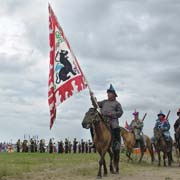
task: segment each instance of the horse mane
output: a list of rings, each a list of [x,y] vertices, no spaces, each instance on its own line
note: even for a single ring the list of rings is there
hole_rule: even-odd
[[[122,131],[126,133],[130,133],[126,128],[122,127],[120,127],[120,131],[122,132]]]
[[[98,117],[102,123],[106,126],[107,129],[111,132],[110,126],[108,125],[107,121],[105,121],[103,117],[95,108],[90,108],[93,109],[96,111],[97,111],[98,115]]]
[[[128,132],[129,131],[125,128],[123,127],[119,127],[122,129]]]

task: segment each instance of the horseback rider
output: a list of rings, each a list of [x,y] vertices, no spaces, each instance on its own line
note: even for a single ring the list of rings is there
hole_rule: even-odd
[[[116,99],[117,95],[115,90],[111,83],[109,89],[107,89],[107,95],[108,99],[98,102],[97,102],[100,108],[103,119],[107,122],[107,124],[110,128],[112,133],[113,141],[113,149],[114,149],[118,150],[120,147],[120,131],[119,122],[118,118],[119,118],[122,116],[123,112],[121,105]],[[93,92],[91,92],[91,100],[94,107],[97,108],[97,106],[94,100]],[[91,130],[92,139],[93,137],[93,132],[91,128],[90,132]]]
[[[158,116],[158,120],[157,118],[156,123],[154,128],[156,128],[161,129],[166,142],[167,142],[167,143],[171,141],[170,132],[169,133],[170,127],[170,125],[167,119],[166,118],[166,117],[161,110],[160,113],[156,116]]]
[[[140,143],[140,146],[142,149],[145,148],[143,135],[142,130],[144,125],[142,120],[139,119],[139,112],[138,112],[135,110],[134,114],[133,112],[134,118],[131,122],[130,127],[135,136],[136,142],[136,144]]]
[[[177,132],[180,127],[180,107],[177,113],[178,118],[175,123],[174,126],[175,135],[174,133],[175,139],[175,144],[177,145],[178,140],[179,137],[178,136],[177,133]]]

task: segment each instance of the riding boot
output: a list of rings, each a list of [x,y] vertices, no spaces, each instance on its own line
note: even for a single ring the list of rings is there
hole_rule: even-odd
[[[121,141],[120,134],[120,128],[114,128],[116,129],[112,129],[113,143],[113,150],[120,150]]]

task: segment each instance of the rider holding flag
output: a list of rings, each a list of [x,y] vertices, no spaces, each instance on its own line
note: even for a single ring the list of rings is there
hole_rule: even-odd
[[[94,107],[97,108],[97,104],[99,106],[101,114],[103,118],[107,123],[111,131],[113,139],[113,148],[115,149],[119,149],[120,147],[120,132],[119,121],[118,119],[122,116],[123,112],[123,110],[121,104],[116,100],[117,94],[111,83],[109,89],[107,89],[107,99],[104,99],[106,100],[96,102],[96,98],[94,96],[93,92],[91,92],[91,100]],[[93,133],[91,128],[91,134],[93,138]]]

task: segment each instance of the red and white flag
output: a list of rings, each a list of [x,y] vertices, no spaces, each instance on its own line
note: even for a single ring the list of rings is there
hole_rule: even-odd
[[[50,129],[51,129],[56,118],[56,107],[64,101],[75,93],[81,91],[87,87],[87,84],[84,77],[81,69],[74,54],[73,53],[69,43],[65,36],[65,35],[61,27],[58,22],[56,17],[50,5],[49,6],[49,29],[50,51],[50,63],[49,70],[48,93],[48,99],[50,110]]]

